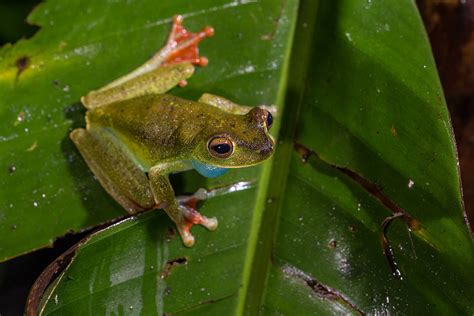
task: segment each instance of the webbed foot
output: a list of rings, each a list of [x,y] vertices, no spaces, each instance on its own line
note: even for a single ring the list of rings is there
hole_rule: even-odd
[[[107,91],[110,95],[110,89],[124,85],[137,79],[140,86],[148,84],[155,85],[154,80],[156,70],[162,66],[180,64],[189,64],[203,66],[207,65],[208,61],[206,57],[200,57],[199,52],[198,43],[204,39],[214,34],[214,29],[210,26],[204,27],[202,31],[195,33],[190,32],[182,26],[183,17],[178,15],[173,18],[173,23],[172,28],[165,45],[148,60],[146,62],[129,73],[113,81],[100,89],[99,92],[103,92]],[[177,84],[181,86],[186,86],[186,76],[163,91],[149,91],[152,93],[163,93]],[[121,87],[118,92],[113,92],[120,95],[123,89]],[[139,94],[142,94],[143,89],[140,89]]]
[[[196,65],[203,66],[207,65],[208,61],[206,57],[200,57],[199,54],[198,43],[204,39],[204,38],[213,36],[215,30],[210,26],[204,27],[202,31],[196,33],[192,33],[185,29],[182,23],[184,19],[181,15],[173,16],[173,25],[166,44],[159,53],[163,59],[164,64],[172,64],[184,62],[188,62]]]

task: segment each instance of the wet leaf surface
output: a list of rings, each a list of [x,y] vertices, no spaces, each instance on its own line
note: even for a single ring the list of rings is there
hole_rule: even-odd
[[[107,83],[142,63],[163,45],[169,32],[172,15],[179,13],[184,15],[186,26],[191,30],[198,30],[210,23],[217,31],[211,42],[205,40],[200,49],[211,61],[208,67],[198,70],[185,89],[175,89],[172,93],[195,100],[204,92],[224,95],[243,104],[258,104],[274,102],[281,75],[281,63],[284,57],[285,41],[278,39],[287,37],[288,20],[281,22],[282,30],[275,34],[274,18],[280,13],[281,5],[274,8],[270,1],[264,5],[254,2],[208,1],[191,4],[185,1],[164,4],[155,8],[154,2],[85,3],[78,1],[67,4],[51,1],[39,6],[30,17],[30,21],[43,26],[33,39],[3,48],[0,55],[0,90],[2,97],[0,136],[0,170],[4,170],[0,182],[1,188],[8,188],[0,192],[0,227],[4,233],[0,245],[0,261],[50,244],[54,239],[72,230],[77,231],[126,214],[104,191],[93,177],[67,135],[73,128],[84,126],[84,109],[79,102],[80,96]],[[178,192],[192,192],[207,182],[191,173],[185,181],[178,177],[177,182],[189,187],[178,186]],[[225,179],[218,179],[216,183],[231,183],[243,178],[256,178],[257,171],[232,172]],[[275,40],[261,40],[267,34],[273,34]],[[230,12],[236,16],[231,22],[225,19]],[[242,23],[249,23],[248,27],[241,28]],[[249,44],[245,49],[241,49],[244,42]],[[223,47],[218,50],[211,47]]]
[[[192,192],[202,185],[212,189],[243,181],[257,181],[255,186],[206,200],[199,209],[206,215],[219,217],[220,226],[216,233],[194,228],[197,243],[193,249],[184,248],[173,232],[173,225],[161,212],[148,212],[97,232],[77,248],[69,265],[49,287],[39,303],[44,314],[210,314],[241,313],[245,312],[319,314],[449,313],[471,314],[473,247],[463,217],[456,157],[451,126],[426,36],[413,2],[330,1],[238,1],[162,2],[159,6],[151,1],[68,3],[50,0],[35,11],[31,18],[43,28],[33,39],[3,49],[0,55],[0,87],[2,95],[0,138],[0,165],[4,171],[0,201],[1,227],[6,233],[0,249],[3,259],[40,247],[69,230],[79,230],[125,214],[99,186],[66,136],[71,128],[84,125],[80,96],[128,71],[151,55],[164,42],[172,15],[179,12],[187,17],[186,24],[192,31],[210,23],[216,30],[216,36],[202,44],[201,51],[211,60],[208,67],[198,70],[185,89],[174,89],[172,93],[196,100],[204,91],[222,95],[243,104],[275,103],[279,108],[275,132],[281,123],[278,148],[272,161],[260,167],[234,171],[219,180],[205,181],[192,172],[173,178],[177,192]],[[394,277],[380,246],[381,222],[398,211],[405,215],[387,226],[387,234],[401,278]]]

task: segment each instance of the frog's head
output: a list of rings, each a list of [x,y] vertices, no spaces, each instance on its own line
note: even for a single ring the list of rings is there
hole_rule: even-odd
[[[235,168],[251,166],[255,165],[267,159],[272,155],[274,147],[274,142],[269,132],[273,119],[272,115],[269,111],[256,107],[244,115],[233,115],[221,124],[217,124],[209,127],[207,138],[200,143],[196,148],[194,157],[201,163],[222,168]]]

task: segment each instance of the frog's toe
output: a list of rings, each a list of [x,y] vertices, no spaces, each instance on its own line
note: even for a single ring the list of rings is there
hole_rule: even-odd
[[[191,226],[192,226],[197,224],[205,227],[209,230],[213,230],[217,229],[218,223],[217,219],[215,217],[209,218],[206,217],[199,213],[195,208],[191,207],[188,205],[184,205],[180,207],[182,207],[183,213],[185,220],[189,226],[188,231]]]
[[[208,230],[213,231],[217,229],[218,225],[218,221],[216,217],[208,218],[204,216],[202,216],[202,220],[200,224],[208,229]]]
[[[187,229],[181,230],[180,233],[183,243],[186,247],[191,247],[194,245],[195,241],[195,239],[193,235],[189,232],[189,228]]]
[[[189,247],[193,246],[195,241],[193,236],[190,232],[191,227],[195,225],[201,225],[211,231],[216,230],[218,225],[218,220],[214,217],[208,218],[200,214],[195,208],[190,206],[189,201],[185,204],[179,205],[179,209],[181,214],[179,218],[176,222],[179,233],[185,246]],[[195,202],[195,198],[190,200]]]

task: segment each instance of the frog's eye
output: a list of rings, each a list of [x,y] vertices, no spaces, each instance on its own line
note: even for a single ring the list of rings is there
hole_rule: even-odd
[[[213,156],[217,158],[227,158],[233,153],[234,147],[233,142],[229,139],[227,137],[217,136],[218,137],[211,138],[209,142],[208,143],[208,147],[209,153]]]
[[[266,125],[268,130],[270,129],[273,122],[273,118],[272,114],[268,111],[267,110]]]

